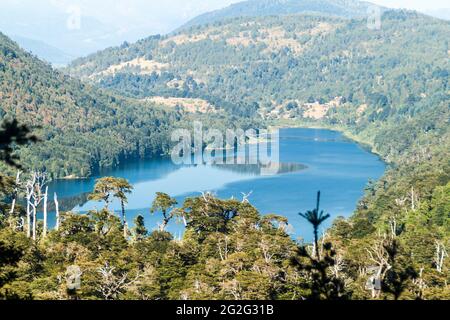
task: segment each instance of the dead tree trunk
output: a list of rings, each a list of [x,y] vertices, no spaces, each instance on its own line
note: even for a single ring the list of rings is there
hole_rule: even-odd
[[[27,219],[26,223],[27,223],[26,229],[27,233],[27,237],[30,238],[31,236],[31,212],[32,202],[31,200],[33,196],[34,192],[34,186],[36,182],[36,173],[33,173],[30,180],[27,181],[26,188],[27,209]]]
[[[371,288],[372,292],[372,298],[378,298],[380,294],[381,285],[385,278],[387,273],[392,267],[389,262],[389,254],[386,249],[385,245],[388,240],[385,234],[384,237],[377,240],[373,244],[370,249],[366,249],[368,253],[369,259],[371,262],[375,263],[376,267],[376,273],[373,279],[375,286]],[[376,285],[379,282],[380,288],[377,288]]]
[[[29,205],[32,209],[32,236],[33,240],[37,240],[37,210],[39,206],[44,199],[43,189],[46,183],[46,173],[34,172],[32,175],[32,179],[28,182],[27,187],[27,198]],[[29,212],[27,215],[27,221],[29,218]],[[28,230],[28,234],[30,233]]]
[[[35,242],[37,238],[37,209],[35,204],[32,205],[33,209],[33,213],[32,226],[32,238]]]
[[[48,185],[45,190],[44,196],[43,201],[44,199],[43,208],[43,220],[44,218],[43,225],[43,237],[45,238],[47,235],[47,228],[48,219],[47,212],[48,194]]]
[[[59,231],[60,222],[59,205],[59,204],[56,192],[54,194],[54,199],[56,215],[56,228],[55,226],[56,231]]]
[[[123,228],[124,238],[126,239],[128,236],[128,227],[126,218],[125,207],[125,203],[121,198],[121,206],[122,220]]]
[[[19,191],[20,182],[20,178],[21,172],[19,169],[16,176],[16,178],[13,195],[12,198],[11,208],[9,213],[10,213],[11,216],[14,212],[17,199]]]
[[[436,242],[436,248],[435,261],[436,268],[439,273],[442,273],[445,259],[448,255],[444,244],[437,241]]]
[[[411,188],[410,196],[411,206],[411,210],[414,211],[416,210],[416,203],[418,200],[418,196],[414,189],[413,185]]]

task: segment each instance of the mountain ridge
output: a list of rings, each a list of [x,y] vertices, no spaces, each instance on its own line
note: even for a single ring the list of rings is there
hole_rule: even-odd
[[[243,17],[257,17],[274,15],[303,14],[301,13],[311,14],[315,13],[317,14],[334,16],[348,18],[361,18],[367,16],[369,8],[375,8],[384,9],[383,7],[367,2],[352,0],[248,0],[250,1],[239,2],[231,5],[225,8],[205,13],[194,18],[175,30],[180,31],[184,29],[209,23],[212,23],[232,18]]]
[[[98,168],[108,167],[118,163],[122,158],[165,153],[168,148],[166,134],[171,122],[176,123],[180,116],[175,112],[162,110],[151,103],[121,97],[73,79],[52,68],[49,64],[38,59],[33,55],[23,50],[11,39],[0,33],[0,119],[13,119],[34,129],[34,133],[41,138],[41,142],[18,151],[25,168],[46,171],[53,178],[61,178],[69,176],[82,177],[88,176]],[[2,170],[8,172],[8,168],[2,166]]]
[[[50,63],[56,67],[64,67],[74,59],[74,57],[53,46],[46,43],[42,41],[20,36],[11,36],[11,38],[19,44],[21,48],[35,55],[41,59],[46,61]]]

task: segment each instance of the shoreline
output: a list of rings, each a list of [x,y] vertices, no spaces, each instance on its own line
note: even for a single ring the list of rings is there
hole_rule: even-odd
[[[301,128],[308,129],[329,130],[341,133],[343,137],[358,144],[362,148],[367,151],[375,155],[389,167],[392,163],[387,162],[385,158],[378,152],[370,142],[366,141],[351,133],[350,131],[343,127],[337,126],[326,125],[314,123],[309,124],[307,123],[300,123],[295,120],[272,120],[267,122],[267,128],[270,132],[275,129],[290,129]],[[84,177],[81,177],[73,175],[68,175],[70,176],[52,179],[53,182],[64,181],[70,181],[85,180],[89,179],[93,177],[93,175]],[[246,142],[247,145],[251,145],[261,143],[257,138],[255,141],[250,142]],[[117,165],[104,169],[113,169],[119,167]],[[167,155],[161,155],[158,159],[162,159],[167,157]],[[142,158],[138,157],[136,160],[141,160],[146,158]],[[223,148],[223,150],[228,150],[227,148]],[[207,146],[206,150],[209,150]]]
[[[370,142],[364,140],[353,134],[347,129],[345,127],[326,125],[315,124],[307,125],[309,124],[295,122],[293,119],[292,123],[277,123],[276,121],[272,122],[268,125],[269,128],[288,129],[293,128],[291,129],[299,128],[308,129],[329,130],[341,133],[344,137],[356,143],[360,146],[365,150],[375,155],[388,166],[392,165],[392,163],[388,162],[376,149]]]

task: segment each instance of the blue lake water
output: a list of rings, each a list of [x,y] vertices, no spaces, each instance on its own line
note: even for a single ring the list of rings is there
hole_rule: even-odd
[[[384,173],[385,165],[377,156],[369,152],[356,143],[345,138],[338,132],[320,129],[304,129],[297,128],[280,130],[280,162],[284,163],[305,165],[306,169],[292,171],[272,176],[262,176],[250,168],[239,167],[193,166],[177,166],[169,159],[146,160],[125,162],[118,168],[105,171],[89,179],[52,182],[50,192],[57,192],[63,209],[81,212],[103,207],[100,203],[86,201],[87,194],[92,190],[96,179],[102,176],[113,176],[127,178],[134,188],[127,205],[127,218],[131,224],[136,215],[141,214],[145,217],[147,226],[152,231],[161,220],[159,216],[150,215],[150,207],[156,192],[164,192],[174,197],[181,203],[185,197],[200,195],[202,191],[210,191],[222,198],[242,198],[242,192],[247,193],[252,192],[249,201],[263,214],[278,214],[288,217],[293,238],[302,238],[308,241],[312,238],[310,225],[297,214],[314,208],[318,189],[322,192],[321,208],[334,218],[341,216],[347,217],[351,215],[363,193],[369,179],[378,180]],[[183,226],[171,221],[168,230],[176,235],[182,234]],[[110,207],[120,214],[120,204],[116,202]],[[323,227],[329,227],[334,219],[330,219]]]

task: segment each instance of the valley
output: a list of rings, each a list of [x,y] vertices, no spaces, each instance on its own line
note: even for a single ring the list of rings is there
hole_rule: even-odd
[[[0,32],[0,179],[0,251],[13,258],[0,262],[0,299],[207,300],[373,299],[442,300],[450,298],[450,263],[447,252],[450,242],[450,93],[448,85],[450,66],[450,22],[408,10],[379,7],[381,28],[370,28],[366,15],[373,6],[365,2],[337,0],[250,0],[202,15],[168,34],[151,36],[75,59],[68,66],[56,69],[23,49]],[[192,135],[193,123],[201,123],[205,130],[282,128],[280,142],[281,166],[274,177],[263,176],[260,165],[210,165],[178,166],[168,159],[176,141],[172,135],[177,129]],[[83,289],[68,290],[62,280],[68,266],[77,265],[83,270]],[[203,139],[200,146],[189,139],[188,154],[198,149],[212,150]],[[221,151],[240,141],[218,146]],[[13,119],[27,127],[15,127]],[[248,145],[260,146],[249,138]]]

